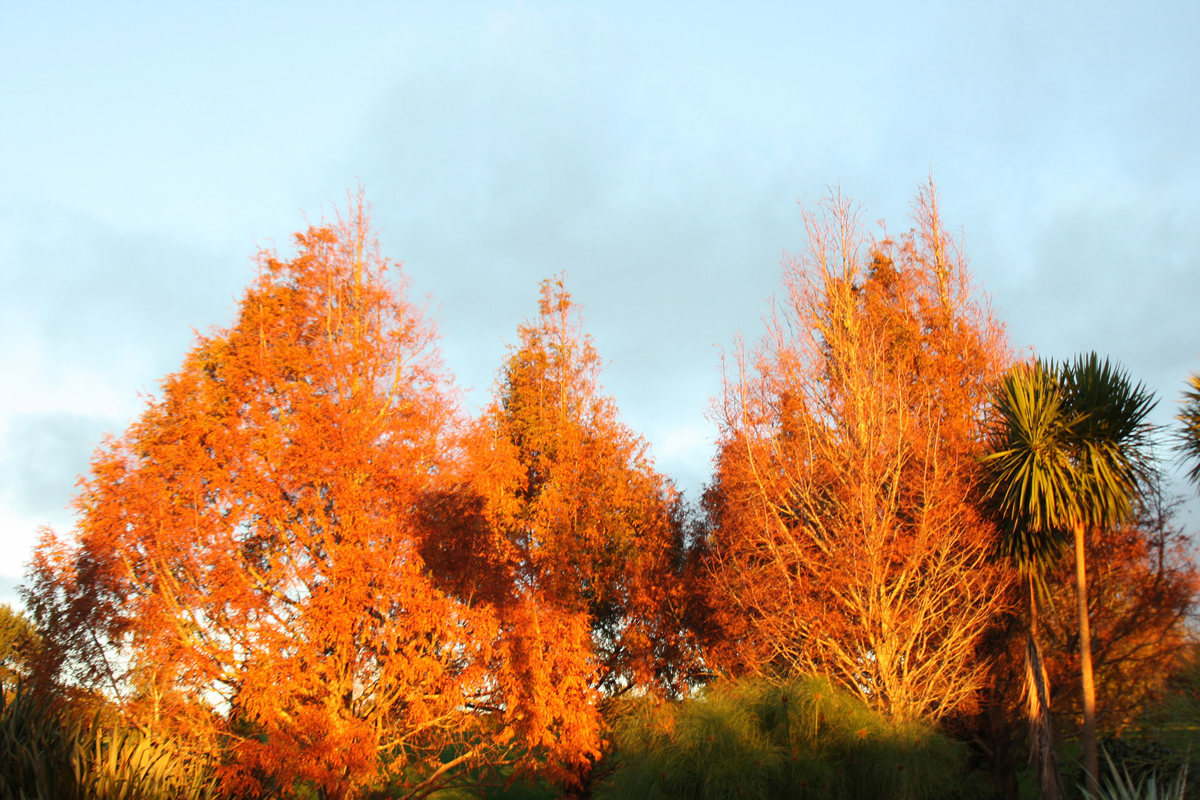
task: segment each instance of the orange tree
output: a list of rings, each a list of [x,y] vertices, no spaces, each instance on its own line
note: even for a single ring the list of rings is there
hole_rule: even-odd
[[[494,398],[480,419],[471,442],[483,532],[479,550],[491,567],[479,572],[494,578],[487,589],[500,609],[503,630],[500,641],[514,694],[507,705],[523,709],[513,724],[526,741],[540,745],[567,783],[586,783],[603,744],[603,701],[632,688],[673,691],[695,659],[695,645],[680,621],[687,590],[679,581],[685,548],[672,512],[676,491],[652,466],[645,442],[620,422],[614,402],[598,387],[600,360],[589,337],[582,332],[577,312],[561,278],[542,282],[538,318],[519,328],[519,339],[502,368]]]
[[[754,352],[739,350],[717,410],[720,432],[717,476],[708,500],[713,513],[713,595],[725,599],[726,646],[718,655],[726,667],[826,675],[895,719],[934,718],[971,704],[984,672],[975,652],[982,634],[1008,602],[1009,570],[992,558],[997,532],[981,512],[980,423],[990,387],[1010,359],[1002,330],[970,288],[964,260],[943,230],[931,185],[915,201],[915,229],[898,239],[866,240],[851,204],[838,196],[823,204],[823,215],[804,214],[810,243],[806,255],[785,265],[782,296],[768,320],[768,334]]]
[[[1134,521],[1114,527],[1089,542],[1088,598],[1093,650],[1098,733],[1113,736],[1136,724],[1141,713],[1158,696],[1185,659],[1194,637],[1190,622],[1200,581],[1190,540],[1171,519],[1172,510],[1149,506]],[[1058,710],[1082,720],[1084,701],[1079,675],[1081,658],[1077,598],[1072,587],[1074,565],[1069,558],[1056,561],[1047,576],[1048,596],[1044,611],[1043,632],[1048,648],[1047,666],[1057,690]]]
[[[388,264],[378,255],[360,198],[346,217],[296,235],[297,254],[288,260],[263,252],[259,276],[243,297],[233,327],[203,336],[124,436],[108,440],[97,452],[76,503],[79,517],[73,539],[46,534],[35,554],[26,596],[68,681],[102,689],[117,700],[128,721],[151,734],[178,736],[222,757],[225,789],[236,795],[291,791],[306,782],[330,797],[353,797],[386,778],[407,782],[412,796],[422,796],[483,755],[492,740],[484,716],[467,712],[495,691],[486,675],[499,623],[488,609],[470,607],[431,584],[419,552],[432,531],[421,508],[442,487],[453,408],[428,319],[384,281]]]

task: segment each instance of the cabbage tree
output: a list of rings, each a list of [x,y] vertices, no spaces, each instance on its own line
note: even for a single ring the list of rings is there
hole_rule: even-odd
[[[1080,636],[1080,659],[1084,714],[1083,742],[1088,791],[1097,790],[1098,759],[1095,700],[1086,576],[1086,538],[1088,531],[1102,531],[1133,518],[1142,487],[1151,475],[1150,426],[1146,420],[1156,401],[1151,392],[1110,361],[1092,353],[1061,363],[1039,361],[1014,368],[1005,378],[993,401],[997,421],[991,454],[985,459],[991,474],[990,491],[1009,526],[1004,548],[1030,579],[1031,588],[1038,583],[1064,534],[1070,534],[1074,544]],[[1032,635],[1031,657],[1039,655]]]

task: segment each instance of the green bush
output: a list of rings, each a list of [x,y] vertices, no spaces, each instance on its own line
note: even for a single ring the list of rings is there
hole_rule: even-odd
[[[1101,745],[1112,764],[1109,776],[1114,787],[1123,787],[1126,794],[1140,785],[1146,795],[1152,778],[1158,796],[1169,796],[1166,790],[1175,788],[1174,782],[1181,775],[1195,776],[1200,770],[1200,651],[1193,645],[1191,654],[1176,668],[1162,694],[1145,708],[1135,724],[1118,736],[1101,739]],[[1182,783],[1183,796],[1200,800],[1200,781],[1184,779]],[[1072,776],[1079,785],[1083,783],[1082,770]]]
[[[699,800],[734,798],[872,798],[904,800],[973,796],[975,783],[968,774],[966,748],[924,724],[893,725],[859,701],[818,678],[779,683],[761,680],[717,684],[695,699],[675,704],[657,704],[647,699],[630,702],[616,721],[614,736],[615,772],[598,793],[599,798],[623,799],[692,798]]]
[[[1095,796],[1083,790],[1084,800],[1183,800],[1187,795],[1187,780],[1188,768],[1186,764],[1170,771],[1173,777],[1164,778],[1159,768],[1143,768],[1140,773],[1131,773],[1127,766],[1119,766],[1107,749],[1105,753],[1108,767],[1108,774],[1101,779],[1099,793]]]
[[[0,691],[0,798],[59,798],[69,800],[81,796],[76,777],[72,772],[72,756],[79,741],[78,726],[66,724],[58,713],[53,713],[36,701],[32,695],[17,684],[14,692]]]

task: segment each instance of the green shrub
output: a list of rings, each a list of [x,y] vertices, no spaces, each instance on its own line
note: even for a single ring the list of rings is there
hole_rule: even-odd
[[[216,788],[206,759],[186,754],[170,743],[156,742],[135,731],[119,728],[105,729],[97,726],[91,730],[90,740],[81,739],[73,757],[77,765],[73,772],[82,775],[87,797],[99,800],[210,800],[217,796]]]
[[[98,719],[85,725],[44,704],[19,686],[9,696],[0,691],[0,797],[16,800],[210,800],[218,795],[208,760],[184,753],[170,742],[157,742],[133,730],[99,724]]]
[[[79,741],[78,726],[64,723],[62,717],[39,703],[18,683],[12,692],[0,691],[0,798],[52,798],[68,800],[81,796],[72,767],[71,757]]]
[[[614,733],[616,771],[597,794],[602,798],[694,798],[698,800],[742,798],[889,798],[900,800],[959,797],[971,794],[966,748],[924,724],[894,725],[856,699],[817,678],[780,683],[762,680],[718,684],[696,699],[660,706],[649,700],[631,701],[617,720]]]
[[[1186,764],[1171,771],[1174,777],[1167,779],[1162,778],[1163,773],[1157,768],[1146,769],[1138,773],[1131,773],[1127,766],[1119,767],[1109,751],[1105,750],[1109,774],[1101,780],[1101,786],[1097,795],[1092,795],[1083,789],[1084,800],[1182,800],[1186,797],[1188,768]]]

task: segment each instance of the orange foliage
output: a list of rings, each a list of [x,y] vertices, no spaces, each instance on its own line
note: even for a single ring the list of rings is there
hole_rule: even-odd
[[[446,747],[456,746],[467,762],[489,741],[468,707],[491,696],[488,670],[500,622],[487,608],[472,608],[431,584],[419,552],[425,540],[436,535],[419,509],[443,486],[453,405],[433,346],[434,328],[413,305],[390,291],[360,198],[346,219],[296,235],[297,254],[288,261],[264,252],[258,279],[246,293],[233,326],[199,338],[180,371],[164,379],[162,391],[125,434],[99,448],[77,502],[80,517],[74,544],[45,537],[33,562],[30,603],[77,680],[115,695],[128,719],[145,730],[185,737],[195,745],[225,752],[226,788],[240,795],[266,789],[288,793],[296,780],[308,780],[333,797],[357,796],[387,771],[437,783]]]
[[[554,777],[584,785],[605,744],[605,703],[626,690],[677,693],[700,667],[824,674],[899,720],[972,711],[987,668],[981,637],[991,636],[997,675],[1013,663],[1013,572],[994,555],[996,531],[981,507],[981,423],[991,384],[1011,361],[1001,328],[973,295],[962,257],[942,231],[931,185],[915,202],[916,229],[896,240],[867,241],[848,202],[833,197],[821,218],[806,214],[809,254],[784,268],[784,296],[757,351],[739,353],[720,405],[717,477],[706,499],[711,515],[705,598],[687,580],[695,561],[678,517],[679,498],[598,384],[600,360],[561,281],[543,281],[537,319],[520,327],[490,404],[464,438],[434,346],[434,326],[402,295],[392,293],[360,199],[345,218],[296,236],[297,254],[287,261],[267,252],[230,328],[203,336],[128,431],[99,448],[77,500],[79,519],[73,538],[44,533],[24,596],[44,638],[35,672],[115,700],[126,721],[153,735],[174,736],[219,758],[224,789],[236,796],[289,795],[306,782],[330,797],[357,797],[386,780],[408,781],[409,797],[424,797],[470,767],[550,765]],[[1147,667],[1178,651],[1197,582],[1195,567],[1140,526],[1101,539],[1093,558],[1097,669],[1109,726],[1119,729],[1147,688]],[[1070,594],[1055,598],[1046,637],[1069,654],[1071,603]],[[693,632],[705,607],[713,608],[712,649],[703,657]],[[1051,674],[1074,674],[1070,659],[1057,658]],[[1015,705],[994,685],[996,709]]]
[[[510,683],[518,693],[509,704],[524,716],[514,722],[531,739],[578,774],[600,753],[602,720],[597,706],[603,698],[635,686],[648,687],[670,681],[690,645],[672,613],[682,598],[674,575],[681,544],[669,512],[676,495],[669,483],[652,468],[644,442],[619,422],[613,401],[601,393],[597,382],[600,360],[589,338],[582,334],[571,299],[560,281],[543,281],[537,321],[519,328],[519,342],[506,361],[493,403],[484,412],[473,439],[476,490],[481,499],[485,533],[482,546],[500,581],[490,588],[500,611],[507,668],[520,677]]]
[[[1170,521],[1170,509],[1144,514],[1140,521],[1107,531],[1089,541],[1089,614],[1092,630],[1099,729],[1107,734],[1118,734],[1133,722],[1181,664],[1194,637],[1189,623],[1200,581],[1189,540]],[[1046,577],[1051,596],[1042,609],[1041,634],[1046,644],[1046,659],[1056,712],[1071,714],[1077,724],[1083,709],[1079,681],[1079,643],[1073,561],[1064,558]]]
[[[1194,636],[1190,623],[1200,579],[1188,537],[1171,523],[1171,509],[1159,507],[1144,513],[1136,524],[1122,526],[1094,538],[1089,545],[1089,607],[1092,626],[1099,729],[1103,735],[1119,735],[1130,725],[1144,724],[1141,714],[1162,694],[1192,652]],[[1028,724],[1027,640],[1030,621],[1027,600],[1014,605],[1003,626],[990,630],[984,654],[990,673],[982,713],[957,720],[961,738],[970,738],[985,747],[999,793],[1015,797],[1017,769],[1030,755],[1026,736],[1045,734]],[[1073,558],[1068,551],[1049,567],[1045,577],[1049,597],[1039,601],[1039,636],[1057,731],[1078,731],[1082,723],[1082,701],[1079,677],[1079,641]]]
[[[916,229],[901,238],[867,242],[850,203],[837,196],[824,203],[822,218],[805,213],[810,245],[805,257],[784,266],[784,297],[768,321],[768,335],[753,354],[740,351],[718,412],[721,431],[716,481],[709,498],[714,518],[714,603],[725,599],[726,646],[717,656],[727,667],[825,674],[895,718],[937,717],[972,703],[983,676],[976,650],[982,633],[1006,604],[1008,572],[992,558],[996,532],[980,510],[979,425],[991,383],[1010,360],[1001,328],[972,294],[967,271],[954,243],[945,236],[930,186],[915,202]]]

